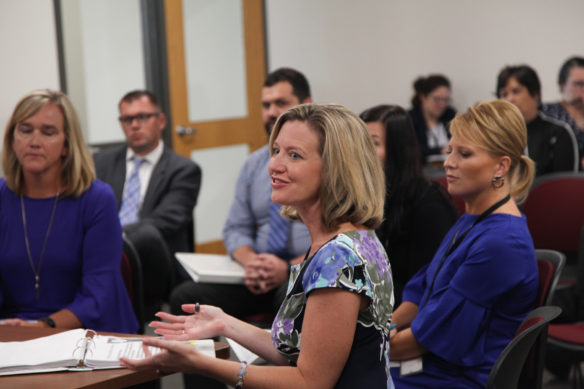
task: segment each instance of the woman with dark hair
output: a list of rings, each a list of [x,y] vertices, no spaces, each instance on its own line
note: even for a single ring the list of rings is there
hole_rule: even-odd
[[[395,300],[397,307],[401,301],[401,295],[404,285],[420,268],[430,261],[448,229],[453,225],[457,218],[457,213],[448,195],[439,183],[428,181],[422,173],[417,140],[410,118],[403,108],[393,105],[378,105],[363,112],[360,116],[367,125],[372,136],[378,155],[383,163],[386,179],[386,192],[383,223],[376,231],[392,262]]]
[[[558,82],[562,98],[560,102],[544,104],[542,110],[548,116],[567,123],[575,134],[578,145],[580,158],[584,158],[584,58],[575,56],[566,60],[560,69],[558,77]],[[582,168],[582,161],[580,161],[580,168]]]
[[[415,128],[422,157],[422,161],[427,162],[430,155],[441,155],[445,154],[448,141],[450,137],[448,129],[448,124],[455,114],[455,110],[449,106],[450,100],[450,82],[444,75],[434,74],[427,77],[419,77],[413,84],[415,94],[412,99],[412,108],[409,112]]]
[[[497,81],[497,97],[513,103],[519,109],[527,125],[528,141],[528,154],[536,165],[536,176],[561,171],[578,171],[578,150],[575,136],[569,127],[563,122],[548,117],[539,111],[541,100],[541,88],[538,76],[534,69],[526,65],[508,66],[500,71]]]

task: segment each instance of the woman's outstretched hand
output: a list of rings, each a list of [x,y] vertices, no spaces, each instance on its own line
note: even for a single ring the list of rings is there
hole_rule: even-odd
[[[157,370],[169,372],[197,372],[196,365],[198,359],[199,353],[189,342],[182,342],[165,340],[153,337],[147,337],[143,339],[143,347],[146,358],[139,360],[134,360],[126,358],[120,358],[120,364],[124,367],[134,370]],[[148,346],[160,348],[162,351],[152,356],[148,349]]]
[[[225,325],[225,321],[229,316],[223,312],[223,310],[217,307],[208,305],[201,305],[199,311],[195,311],[197,304],[182,304],[182,310],[192,315],[174,315],[164,312],[159,312],[155,315],[164,321],[154,321],[150,323],[150,326],[155,328],[155,334],[163,335],[165,339],[174,340],[185,340],[209,338],[224,335]]]

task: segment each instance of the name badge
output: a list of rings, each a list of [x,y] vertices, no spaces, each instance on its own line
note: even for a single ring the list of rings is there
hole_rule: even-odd
[[[400,376],[404,376],[416,374],[423,372],[423,361],[422,357],[418,357],[410,360],[401,361],[400,372]]]

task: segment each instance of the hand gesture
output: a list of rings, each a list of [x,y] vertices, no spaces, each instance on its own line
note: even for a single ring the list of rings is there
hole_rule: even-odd
[[[220,308],[208,305],[203,305],[197,310],[198,304],[182,304],[182,310],[188,313],[194,313],[191,315],[174,315],[164,312],[159,312],[155,315],[164,321],[154,321],[150,323],[150,326],[155,328],[155,333],[163,335],[165,339],[176,340],[187,340],[207,338],[223,335],[225,326],[225,319],[229,317]]]
[[[139,360],[134,360],[126,358],[120,358],[121,365],[132,370],[157,370],[168,371],[197,372],[197,363],[202,356],[190,343],[165,340],[152,337],[147,337],[143,339],[143,348],[147,358]],[[152,356],[148,349],[148,346],[161,348],[161,352]]]

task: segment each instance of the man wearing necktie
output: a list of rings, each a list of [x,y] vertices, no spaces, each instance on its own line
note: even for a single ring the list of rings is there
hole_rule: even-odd
[[[94,156],[98,178],[112,186],[118,203],[120,220],[125,234],[137,249],[143,267],[144,298],[147,309],[157,309],[160,303],[167,300],[174,280],[189,278],[186,274],[181,273],[182,268],[175,263],[174,253],[178,251],[193,251],[193,236],[192,215],[199,191],[201,176],[201,170],[193,161],[178,155],[164,145],[161,134],[168,123],[155,95],[148,91],[138,90],[127,93],[119,103],[119,120],[126,139],[126,145],[103,150]]]

